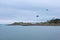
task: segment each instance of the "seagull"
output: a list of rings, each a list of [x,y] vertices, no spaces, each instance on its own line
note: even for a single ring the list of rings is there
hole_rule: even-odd
[[[35,16],[38,17],[39,17],[39,15]]]
[[[48,11],[48,9],[45,10]]]

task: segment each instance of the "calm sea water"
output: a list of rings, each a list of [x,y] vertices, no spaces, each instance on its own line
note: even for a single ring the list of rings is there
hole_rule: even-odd
[[[60,26],[12,26],[0,25],[0,40],[60,40]]]

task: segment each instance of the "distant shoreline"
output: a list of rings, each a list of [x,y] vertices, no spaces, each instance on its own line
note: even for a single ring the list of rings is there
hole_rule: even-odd
[[[26,22],[28,23],[22,22],[15,22],[11,24],[8,25],[16,25],[27,26],[60,26],[60,19],[52,19],[46,22],[38,22],[34,23]]]
[[[17,22],[18,23],[13,23],[8,25],[15,25],[26,26],[60,26],[60,23],[33,23],[35,24],[29,23]]]
[[[17,25],[20,26],[60,26],[60,24],[37,24],[25,25],[21,24],[23,25]],[[11,25],[15,26],[17,26],[13,24],[9,24],[9,25],[13,26]]]

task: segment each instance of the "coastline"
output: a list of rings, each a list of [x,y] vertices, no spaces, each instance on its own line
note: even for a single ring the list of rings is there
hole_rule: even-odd
[[[38,22],[34,23],[28,22],[27,23],[23,22],[15,22],[8,25],[16,25],[27,26],[60,26],[60,19],[51,19],[51,20],[44,22]]]
[[[59,24],[7,24],[13,26],[19,25],[17,26],[60,26],[60,22]]]

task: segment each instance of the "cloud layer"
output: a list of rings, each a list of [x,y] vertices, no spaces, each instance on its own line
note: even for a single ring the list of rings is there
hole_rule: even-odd
[[[4,23],[8,22],[6,23],[17,21],[36,21],[34,22],[39,21],[45,21],[50,19],[54,17],[60,18],[60,7],[59,3],[60,5],[60,0],[0,0],[0,20],[1,24],[3,22]],[[36,17],[36,15],[39,15],[39,18]],[[46,9],[49,9],[47,12]],[[2,20],[3,21],[1,21],[1,20]]]

